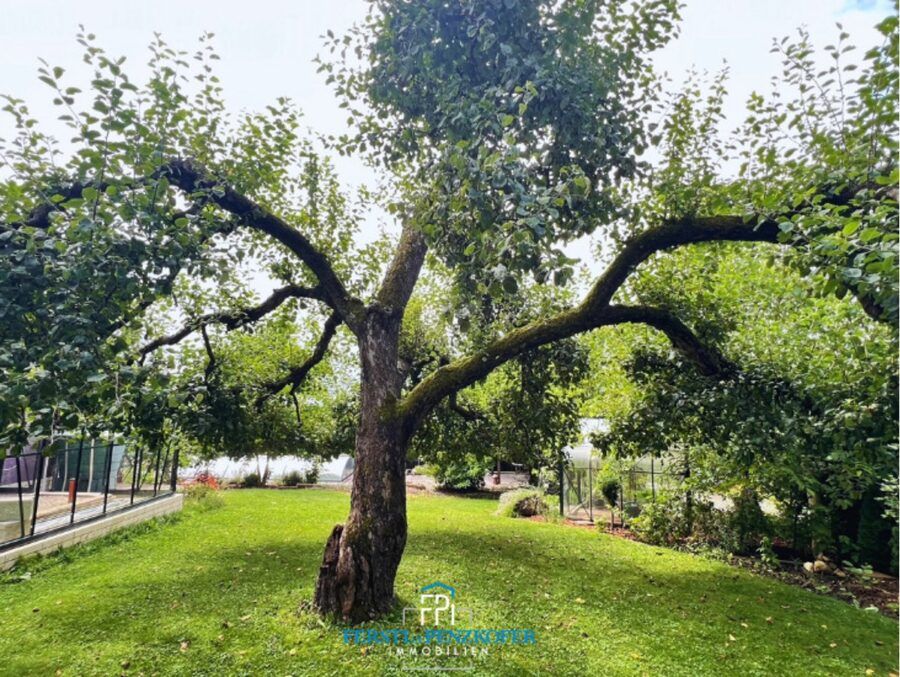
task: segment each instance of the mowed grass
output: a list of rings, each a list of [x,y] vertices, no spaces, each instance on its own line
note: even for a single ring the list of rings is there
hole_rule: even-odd
[[[437,579],[457,588],[457,606],[474,609],[475,628],[533,628],[538,645],[492,648],[487,656],[397,657],[383,645],[364,649],[343,644],[342,625],[326,623],[302,607],[312,594],[323,545],[330,529],[347,515],[348,495],[328,490],[226,492],[224,506],[214,510],[187,509],[182,517],[129,538],[92,547],[49,566],[37,565],[30,580],[0,585],[0,675],[374,675],[437,667],[466,668],[479,675],[886,675],[896,670],[898,625],[891,619],[702,558],[626,541],[587,530],[494,516],[495,501],[437,496],[409,497],[410,537],[396,586],[404,606],[417,606],[419,588]],[[399,627],[400,612],[369,627]]]

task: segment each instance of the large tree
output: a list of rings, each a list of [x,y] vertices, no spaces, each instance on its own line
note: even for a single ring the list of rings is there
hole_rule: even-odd
[[[709,240],[791,243],[797,266],[825,276],[829,289],[854,293],[872,318],[891,321],[896,313],[896,194],[896,19],[884,22],[885,45],[870,52],[864,73],[838,92],[808,72],[809,48],[787,47],[785,91],[797,90],[781,101],[754,100],[744,170],[738,180],[719,179],[710,129],[716,120],[693,114],[689,97],[676,97],[658,139],[651,121],[661,102],[647,56],[676,33],[676,2],[667,0],[639,3],[590,0],[379,0],[359,28],[329,44],[338,61],[321,63],[350,116],[355,132],[337,141],[339,149],[370,159],[393,181],[391,208],[402,230],[379,282],[359,273],[367,252],[353,246],[354,223],[319,158],[298,135],[296,113],[282,100],[262,114],[227,118],[206,50],[199,51],[196,86],[185,77],[187,57],[156,41],[149,84],[137,88],[87,34],[81,37],[95,74],[87,107],[80,90],[62,84],[62,68],[41,71],[74,135],[74,149],[65,163],[18,99],[7,100],[19,134],[2,149],[11,176],[0,185],[0,313],[2,320],[0,408],[6,441],[54,433],[102,409],[108,423],[125,411],[151,427],[167,385],[165,371],[139,359],[146,327],[138,319],[185,274],[206,280],[232,279],[238,257],[257,254],[281,285],[261,304],[193,315],[179,336],[217,324],[231,329],[257,321],[291,298],[317,305],[325,319],[313,353],[268,388],[292,389],[322,359],[340,326],[356,339],[360,369],[356,462],[349,518],[328,537],[314,602],[321,611],[356,622],[384,613],[393,605],[393,582],[406,543],[405,458],[410,440],[436,406],[513,358],[596,327],[639,322],[660,331],[705,375],[728,379],[734,366],[668,308],[616,303],[617,292],[635,268],[658,252]],[[399,358],[402,319],[429,251],[453,272],[462,314],[488,324],[470,350],[408,385],[409,365]],[[611,259],[581,301],[522,324],[504,320],[489,328],[497,306],[511,307],[522,284],[566,284],[573,268],[560,245],[598,231],[608,243]],[[639,158],[652,145],[660,150],[659,172]]]

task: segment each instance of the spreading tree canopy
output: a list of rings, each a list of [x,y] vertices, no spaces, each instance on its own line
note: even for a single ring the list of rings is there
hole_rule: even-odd
[[[896,319],[897,21],[894,15],[880,25],[885,42],[868,52],[858,76],[842,65],[843,46],[834,47],[834,65],[821,74],[807,41],[784,43],[785,74],[772,94],[751,99],[749,120],[734,152],[745,160],[738,177],[724,176],[716,159],[726,150],[715,138],[716,109],[699,109],[690,91],[666,99],[650,65],[650,54],[678,32],[675,1],[525,0],[376,0],[366,20],[347,35],[332,38],[321,64],[354,128],[335,147],[375,163],[392,186],[386,200],[401,232],[387,257],[357,243],[358,205],[340,189],[327,161],[301,133],[294,104],[280,99],[258,113],[227,115],[206,37],[196,55],[177,52],[158,40],[151,45],[151,79],[140,86],[87,33],[80,36],[91,77],[87,92],[71,85],[63,68],[45,65],[39,76],[49,86],[72,138],[63,153],[18,99],[6,98],[17,132],[1,147],[6,175],[0,187],[0,422],[4,444],[21,444],[28,437],[48,438],[87,421],[158,429],[169,408],[169,374],[153,349],[218,325],[231,330],[251,325],[286,303],[307,304],[322,329],[304,358],[267,384],[254,384],[253,402],[264,392],[287,397],[324,357],[336,333],[347,330],[357,343],[360,380],[352,507],[347,523],[336,527],[326,546],[315,598],[320,610],[358,621],[385,612],[392,605],[394,577],[406,542],[404,465],[409,441],[436,406],[515,357],[597,327],[636,322],[660,331],[705,378],[732,378],[740,370],[669,307],[630,302],[619,293],[632,271],[659,252],[706,241],[753,241],[789,245],[791,263],[822,281],[822,291],[855,295],[873,321]],[[453,273],[461,321],[478,326],[477,340],[412,383],[408,363],[400,359],[402,322],[428,252]],[[548,309],[538,318],[515,315],[516,301],[524,286],[566,285],[574,268],[561,245],[590,233],[607,241],[607,264],[580,301]],[[143,319],[160,300],[175,296],[184,277],[221,291],[214,309],[195,307],[176,336],[163,337]],[[242,260],[258,261],[279,284],[271,296],[253,305],[235,284]],[[199,395],[214,403],[216,359],[212,349]]]

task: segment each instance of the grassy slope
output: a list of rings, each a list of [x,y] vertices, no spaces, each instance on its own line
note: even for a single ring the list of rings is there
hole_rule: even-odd
[[[410,497],[411,535],[396,587],[406,605],[416,606],[416,589],[438,578],[458,588],[458,605],[475,609],[477,627],[529,627],[537,630],[539,646],[498,649],[486,658],[457,657],[451,666],[476,666],[475,674],[629,675],[633,674],[864,675],[870,667],[883,676],[896,667],[898,626],[890,619],[710,561],[572,528],[493,516],[495,503],[486,500],[439,497]],[[119,674],[136,674],[221,675],[225,674],[340,675],[399,673],[402,666],[437,664],[434,658],[405,663],[379,646],[366,651],[343,645],[340,627],[324,624],[297,606],[311,596],[323,544],[330,527],[346,515],[347,495],[325,491],[229,491],[225,507],[209,512],[190,511],[180,520],[123,542],[105,545],[39,572],[29,581],[0,587],[0,674]],[[381,624],[384,628],[400,625],[395,617]]]

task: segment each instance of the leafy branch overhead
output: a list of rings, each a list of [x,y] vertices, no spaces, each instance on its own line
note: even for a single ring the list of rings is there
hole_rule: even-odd
[[[672,114],[657,137],[641,120],[655,106],[653,95],[634,107],[641,90],[657,91],[640,54],[664,43],[674,24],[658,21],[656,34],[638,31],[631,17],[614,9],[602,20],[621,37],[610,43],[583,33],[587,10],[561,6],[552,29],[536,27],[529,13],[543,11],[538,3],[510,23],[493,14],[493,6],[450,8],[461,15],[440,17],[441,47],[390,40],[399,32],[423,29],[432,9],[382,6],[382,14],[349,38],[376,59],[358,72],[330,61],[321,63],[358,124],[358,135],[342,139],[340,149],[365,151],[394,171],[408,190],[403,238],[372,306],[346,285],[358,256],[340,229],[355,232],[355,217],[327,168],[298,133],[298,114],[287,100],[233,122],[225,113],[208,35],[201,40],[193,92],[184,81],[188,57],[158,40],[151,45],[152,80],[138,87],[88,33],[78,35],[94,73],[90,95],[64,84],[64,69],[43,67],[39,76],[52,89],[78,150],[61,166],[53,139],[42,133],[23,102],[6,97],[18,134],[2,146],[9,179],[3,183],[3,254],[4,371],[9,375],[2,400],[8,435],[37,411],[35,432],[53,429],[52,417],[85,415],[92,405],[77,402],[78,378],[103,384],[109,364],[138,380],[155,378],[124,361],[143,312],[171,292],[180,274],[215,280],[244,256],[267,251],[273,273],[291,278],[259,305],[200,314],[174,333],[144,341],[140,355],[176,343],[204,325],[219,323],[229,330],[254,324],[289,298],[313,298],[359,335],[372,308],[402,313],[428,249],[456,269],[458,286],[467,295],[486,293],[498,300],[518,293],[521,272],[564,284],[570,264],[548,245],[611,225],[621,242],[618,254],[581,304],[521,328],[440,369],[411,391],[398,410],[414,426],[436,403],[524,350],[589,329],[626,320],[611,301],[632,270],[654,253],[690,243],[719,240],[759,240],[793,245],[795,266],[824,275],[823,292],[854,293],[872,318],[892,321],[896,316],[896,129],[888,88],[896,86],[896,19],[881,24],[886,44],[867,53],[867,71],[834,87],[834,76],[842,73],[843,42],[833,51],[834,67],[815,77],[808,42],[777,44],[785,63],[784,82],[798,94],[786,104],[755,95],[737,152],[744,160],[739,181],[719,182],[710,169],[698,176],[690,165],[714,168],[715,121],[725,86],[720,81],[704,108],[699,89],[672,95]],[[654,172],[635,157],[650,144],[660,145],[665,163]],[[627,46],[611,82],[583,63],[602,65]],[[500,65],[498,69],[459,68],[470,52]],[[662,1],[641,9],[643,18],[660,18],[672,10]],[[704,370],[711,371],[706,349],[689,348]],[[697,343],[683,325],[676,347]],[[642,204],[628,202],[645,184],[651,191]],[[419,68],[422,49],[431,49],[431,70]],[[368,100],[374,113],[357,112],[354,99]],[[634,310],[628,321],[660,323]],[[557,55],[553,68],[542,61],[544,53]]]

